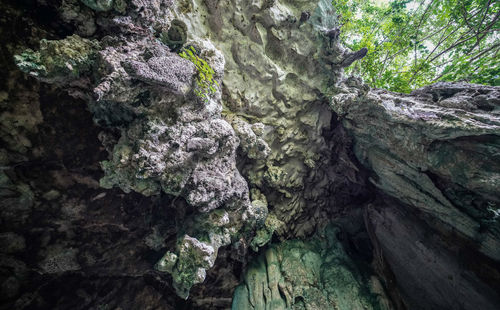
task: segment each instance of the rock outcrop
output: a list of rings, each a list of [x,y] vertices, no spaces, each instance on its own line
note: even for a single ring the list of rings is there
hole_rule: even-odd
[[[500,177],[499,153],[500,149],[500,88],[462,83],[438,83],[417,90],[408,95],[392,93],[386,91],[361,89],[353,95],[341,93],[333,97],[331,105],[341,116],[345,127],[354,137],[355,153],[360,162],[372,171],[371,182],[385,194],[396,199],[367,209],[367,220],[374,238],[404,293],[411,309],[495,309],[500,302],[494,293],[500,279],[498,273],[485,271],[497,269],[500,259],[500,225],[498,220]]]
[[[3,203],[0,213],[0,309],[228,309],[327,309],[497,309],[500,289],[499,168],[499,88],[459,83],[439,83],[406,95],[371,89],[356,77],[344,77],[343,68],[365,56],[368,50],[350,51],[339,44],[340,28],[332,1],[154,0],[13,0],[1,5],[6,18],[0,19],[0,33],[6,40],[0,61],[6,72],[0,79],[0,198]]]
[[[147,3],[132,1],[127,4],[93,2],[73,3],[65,2],[57,10],[71,17],[67,21],[79,28],[76,11],[91,8],[100,32],[107,35],[98,40],[84,38],[76,34],[61,40],[42,40],[39,51],[26,50],[15,58],[20,69],[45,82],[66,87],[72,96],[88,100],[96,122],[102,126],[119,130],[120,136],[117,140],[114,133],[102,133],[101,139],[112,156],[101,164],[105,174],[99,183],[105,188],[117,186],[127,193],[133,190],[146,196],[157,195],[161,192],[185,198],[188,204],[196,209],[193,219],[183,219],[176,251],[167,253],[157,266],[173,275],[174,286],[180,296],[187,297],[191,286],[204,280],[207,269],[213,266],[219,247],[244,240],[255,249],[269,241],[275,231],[280,235],[304,236],[313,233],[316,225],[327,221],[328,208],[336,208],[350,196],[349,182],[359,183],[345,147],[340,145],[339,155],[332,156],[336,144],[324,140],[323,133],[331,128],[332,115],[324,98],[329,86],[340,79],[345,61],[352,63],[352,54],[342,48],[329,32],[336,24],[334,9],[328,1],[300,4],[229,2],[173,2],[164,0]],[[211,69],[218,86],[201,98],[198,84],[194,65],[170,50],[180,50],[183,44],[192,47],[194,61],[204,60]],[[250,183],[255,203],[251,205],[247,184],[236,168],[236,150],[240,143],[248,158],[242,171]],[[206,10],[215,12],[224,27],[216,27],[214,20],[203,14]],[[273,204],[269,215],[277,220],[264,224],[268,212],[266,202]],[[300,21],[295,17],[306,11],[312,12],[309,20]],[[223,92],[226,109],[224,113],[237,132],[221,116]],[[254,228],[260,226],[259,239],[251,243]],[[351,168],[351,180],[346,179],[339,171]],[[79,33],[88,35],[92,31],[80,29]],[[205,39],[211,32],[214,38],[211,42]],[[217,209],[213,216],[202,214]],[[202,26],[205,18],[209,27]],[[361,50],[359,58],[367,52]]]
[[[175,19],[186,24],[187,44],[194,44],[207,37],[225,56],[225,71],[223,81],[224,116],[231,122],[240,140],[241,159],[238,165],[252,192],[264,194],[270,213],[277,220],[273,229],[266,228],[261,234],[267,234],[270,229],[283,239],[311,235],[319,224],[329,217],[328,213],[335,212],[344,207],[353,196],[362,195],[362,180],[351,160],[349,152],[349,140],[336,120],[328,105],[328,95],[332,86],[343,78],[342,64],[345,59],[351,57],[351,52],[340,45],[338,37],[332,38],[328,32],[339,27],[334,8],[329,0],[313,1],[221,1],[197,0],[193,1],[179,1],[174,11]],[[251,200],[259,200],[259,194]]]
[[[169,252],[158,264],[159,268],[172,274],[177,293],[185,299],[189,294],[189,290],[193,285],[204,281],[207,269],[213,266],[219,248],[242,238],[250,238],[256,222],[263,223],[267,214],[266,205],[251,206],[247,184],[236,168],[236,150],[239,140],[230,124],[221,118],[222,106],[220,88],[202,98],[194,94],[196,72],[194,64],[174,53],[155,36],[159,30],[168,28],[172,19],[171,13],[172,1],[149,2],[133,1],[127,4],[126,15],[121,17],[120,10],[110,15],[96,14],[101,25],[100,30],[108,34],[99,41],[91,40],[74,35],[61,40],[42,40],[39,51],[28,50],[15,57],[20,69],[42,81],[66,88],[73,97],[86,99],[97,123],[116,130],[101,133],[100,138],[110,153],[110,159],[101,163],[105,176],[99,181],[103,188],[119,187],[126,193],[133,191],[149,196],[164,193],[183,198],[195,209],[193,214],[183,219],[184,224],[179,227],[179,239],[176,250]],[[214,79],[221,81],[224,73],[224,56],[208,41],[200,41],[192,45],[214,73]],[[110,5],[105,7],[103,3],[84,2],[98,13],[117,8]],[[63,5],[59,9],[64,11],[68,8]],[[120,137],[115,138],[118,130]]]

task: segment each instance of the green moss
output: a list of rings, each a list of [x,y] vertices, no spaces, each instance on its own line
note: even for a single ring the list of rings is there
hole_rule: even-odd
[[[207,102],[211,94],[213,94],[218,90],[215,88],[219,86],[218,82],[215,80],[213,76],[215,72],[208,64],[205,60],[199,57],[195,48],[192,46],[189,48],[184,48],[179,56],[190,61],[195,65],[198,72],[197,79],[197,86],[195,90],[195,94],[199,97],[203,99]]]
[[[44,76],[47,74],[47,70],[45,66],[41,62],[40,57],[40,53],[29,49],[23,52],[19,55],[15,55],[14,58],[17,65],[22,71],[34,76]]]
[[[15,61],[19,68],[23,71],[37,77],[54,80],[65,80],[68,78],[77,78],[83,73],[90,71],[95,61],[96,52],[99,48],[99,42],[79,37],[78,35],[73,35],[61,40],[40,40],[40,50],[36,52],[28,49],[19,55],[14,56]]]

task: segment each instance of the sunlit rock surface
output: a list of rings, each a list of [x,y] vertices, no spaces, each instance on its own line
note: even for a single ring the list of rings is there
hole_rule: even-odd
[[[207,36],[223,54],[226,62],[223,83],[224,116],[230,121],[241,141],[242,160],[238,164],[251,189],[257,189],[265,195],[270,206],[270,211],[283,225],[275,228],[277,235],[303,237],[313,233],[317,224],[328,218],[327,213],[338,209],[345,205],[351,195],[357,195],[360,190],[356,183],[362,183],[348,155],[347,147],[348,139],[340,128],[336,128],[335,119],[328,105],[327,95],[335,83],[342,79],[341,62],[351,54],[339,44],[338,40],[328,36],[327,32],[339,26],[330,1],[178,1],[174,11],[175,18],[185,23],[187,30],[187,44],[195,44]]]

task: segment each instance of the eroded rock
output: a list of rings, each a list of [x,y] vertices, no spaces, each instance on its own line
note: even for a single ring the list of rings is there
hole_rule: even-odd
[[[100,42],[93,41],[76,36],[56,41],[42,41],[40,52],[29,51],[17,57],[18,66],[26,72],[47,82],[65,86],[73,96],[88,99],[96,121],[102,125],[121,131],[121,138],[113,144],[113,138],[103,134],[102,138],[111,153],[110,160],[101,163],[105,174],[100,183],[105,188],[119,187],[126,192],[135,191],[147,196],[165,193],[182,197],[197,210],[186,223],[192,223],[180,229],[180,240],[191,240],[193,249],[201,247],[211,249],[209,261],[195,259],[182,241],[178,243],[177,255],[180,259],[173,270],[175,285],[180,296],[187,297],[191,286],[204,281],[205,269],[213,267],[218,248],[240,238],[239,231],[244,228],[246,232],[245,238],[251,238],[253,226],[268,212],[254,212],[250,202],[247,184],[236,168],[235,154],[239,141],[233,129],[220,115],[221,110],[220,89],[206,100],[202,100],[193,94],[195,67],[190,61],[183,59],[153,37],[154,29],[143,27],[168,15],[170,2],[160,1],[147,2],[133,1],[129,4],[132,13],[135,7],[140,8],[141,14],[132,14],[126,18],[118,16],[102,23],[107,27],[121,27],[128,37],[120,36],[112,32]],[[214,71],[214,79],[222,79],[225,58],[208,42],[200,42],[196,47]],[[217,223],[210,223],[216,213],[209,214],[207,219],[202,213],[222,208],[225,212],[228,221],[223,232]],[[99,12],[110,10],[113,2],[99,2],[85,1],[86,5]],[[197,239],[209,236],[209,245]]]
[[[340,232],[337,227],[329,226],[315,237],[305,241],[291,240],[270,247],[255,261],[250,265],[245,275],[244,282],[236,289],[233,301],[232,309],[368,309],[392,309],[383,291],[377,291],[376,287],[380,285],[377,278],[363,273],[354,265],[336,236]]]
[[[458,236],[448,235],[442,235],[443,226],[432,227],[406,206],[392,203],[384,205],[372,206],[367,210],[367,217],[374,234],[374,242],[379,243],[384,259],[394,273],[396,281],[404,295],[403,299],[409,309],[496,309],[500,301],[494,288],[486,284],[499,279],[496,272],[485,275],[480,270],[491,270],[495,268],[493,264],[469,246],[471,241]]]
[[[248,160],[240,164],[241,172],[249,182],[250,189],[257,189],[265,195],[270,206],[270,212],[276,220],[286,224],[261,232],[259,244],[269,239],[268,234],[302,237],[312,234],[316,225],[329,217],[325,214],[343,204],[341,200],[356,192],[356,185],[350,186],[344,174],[349,174],[354,183],[363,183],[353,165],[345,164],[351,162],[347,149],[349,138],[336,127],[326,100],[330,86],[342,78],[342,69],[339,65],[351,52],[340,45],[338,38],[332,39],[327,35],[328,30],[339,26],[331,1],[217,1],[197,0],[193,1],[180,1],[174,11],[175,18],[183,22],[187,29],[187,44],[195,43],[209,35],[212,42],[225,57],[225,69],[223,83],[224,116],[233,126],[240,141],[241,152]],[[343,144],[324,138],[325,132],[339,130],[335,135]],[[304,12],[308,12],[309,18],[302,18]]]
[[[493,309],[496,302],[486,283],[498,283],[498,275],[485,279],[481,270],[491,268],[500,261],[500,225],[498,221],[500,166],[498,158],[500,143],[499,88],[462,83],[439,83],[416,90],[409,95],[393,93],[381,90],[367,90],[357,80],[347,80],[352,85],[357,85],[358,90],[342,92],[333,97],[331,105],[342,117],[343,124],[355,139],[355,154],[362,164],[372,171],[371,182],[384,193],[398,199],[397,207],[385,208],[381,207],[369,212],[368,222],[375,226],[374,240],[380,243],[383,253],[399,284],[407,295],[412,309],[473,309],[478,306],[487,309]],[[476,267],[467,266],[459,256],[452,253],[465,252],[476,257]],[[433,229],[436,241],[423,237]],[[404,214],[414,219],[415,225],[408,220]],[[464,278],[463,273],[471,273],[470,277]],[[473,250],[466,244],[473,244]]]
[[[0,193],[6,206],[0,212],[3,229],[0,243],[8,243],[0,260],[3,301],[8,301],[8,307],[83,308],[115,307],[200,308],[229,307],[231,292],[252,255],[260,256],[251,266],[233,304],[250,308],[390,308],[385,292],[403,309],[397,286],[408,306],[458,309],[476,304],[487,309],[497,302],[488,284],[499,283],[498,270],[498,89],[460,84],[435,84],[408,96],[370,89],[357,78],[345,79],[341,69],[364,55],[366,50],[348,51],[338,43],[339,25],[331,1],[275,1],[66,0],[42,2],[59,14],[53,20],[59,32],[38,32],[27,46],[34,46],[44,36],[39,50],[19,54],[18,67],[55,87],[26,80],[19,71],[9,69],[8,91],[0,91],[2,130]],[[397,199],[396,204],[380,203],[367,211],[366,222],[376,249],[375,261],[386,267],[380,281],[355,268],[354,260],[332,235],[343,236],[336,230],[323,236],[267,246],[269,242],[312,235],[349,209],[356,209],[375,195],[363,176],[369,172],[378,190]],[[198,56],[208,62],[220,87],[204,101],[194,93],[197,73],[193,64],[175,54],[184,46],[194,46]],[[357,165],[351,151],[351,139],[337,118],[337,114],[354,138],[355,152],[365,169]],[[372,251],[368,240],[343,242]],[[85,99],[99,128],[93,125],[81,101]],[[184,300],[194,285],[196,297],[192,304]],[[167,283],[162,272],[170,273],[174,284]],[[8,55],[23,49],[8,46]],[[64,90],[77,100],[62,96]],[[401,215],[397,208],[409,211]],[[424,273],[419,267],[429,265]]]

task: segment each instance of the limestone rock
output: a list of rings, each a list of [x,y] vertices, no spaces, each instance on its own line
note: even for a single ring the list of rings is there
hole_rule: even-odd
[[[468,248],[467,244],[470,240],[454,236],[441,235],[440,231],[443,227],[434,228],[420,218],[412,210],[405,206],[392,203],[385,205],[371,206],[367,211],[367,216],[371,227],[373,227],[374,241],[379,244],[385,260],[389,265],[404,296],[404,300],[409,309],[496,309],[500,301],[496,290],[488,285],[488,281],[495,281],[496,274],[485,275],[478,271],[482,269],[491,270],[495,268],[491,262],[479,253],[473,254],[473,249]]]
[[[500,261],[500,224],[498,220],[500,167],[498,156],[500,149],[500,88],[462,83],[439,83],[422,88],[408,95],[378,90],[366,91],[360,82],[346,81],[352,85],[357,84],[358,90],[352,92],[346,91],[333,97],[331,105],[342,116],[343,124],[355,139],[355,154],[362,164],[372,172],[371,182],[385,194],[397,199],[397,203],[387,203],[398,206],[385,209],[381,207],[369,212],[367,221],[374,226],[374,241],[379,243],[383,253],[399,284],[407,296],[412,308],[421,309],[445,308],[450,309],[473,309],[478,306],[485,309],[493,309],[495,301],[485,283],[498,280],[498,275],[491,275],[497,280],[485,280],[479,269],[492,268],[489,263]],[[476,257],[475,267],[458,267],[464,259],[454,254],[455,250],[467,252]],[[435,232],[435,238],[429,240],[425,237],[431,230]],[[471,273],[471,277],[463,278],[465,272]],[[419,270],[429,262],[425,272]],[[474,250],[468,248],[467,243],[473,244]]]
[[[351,53],[340,45],[338,39],[332,40],[326,34],[328,30],[339,26],[331,1],[218,1],[196,0],[178,2],[174,10],[175,19],[186,25],[187,44],[196,44],[209,36],[212,43],[224,55],[225,61],[223,84],[224,117],[231,123],[239,139],[242,152],[249,159],[240,165],[241,173],[249,182],[249,187],[259,189],[271,202],[270,212],[277,220],[290,225],[280,225],[275,234],[285,236],[305,236],[314,232],[312,228],[327,215],[312,217],[309,210],[331,210],[342,204],[339,198],[349,196],[337,194],[347,191],[345,171],[349,170],[349,174],[356,183],[362,183],[355,169],[346,168],[344,164],[351,161],[344,147],[349,137],[339,132],[339,144],[323,137],[324,133],[336,130],[335,121],[326,99],[330,85],[342,78],[342,68],[336,65]],[[307,12],[309,17],[301,21],[301,16]]]
[[[306,241],[292,240],[273,245],[262,254],[251,264],[246,272],[244,282],[236,289],[233,301],[232,309],[358,309],[391,309],[389,305],[382,302],[385,298],[383,291],[380,296],[370,288],[372,280],[368,275],[364,274],[354,265],[336,236],[339,231],[336,227],[328,226],[322,234]]]
[[[108,10],[112,9],[114,0],[81,0],[82,4],[83,3],[89,7],[97,11],[110,11]]]
[[[75,79],[82,75],[89,74],[95,60],[96,52],[99,48],[99,42],[93,41],[74,35],[66,38],[67,39],[57,41],[53,40],[44,40],[40,41],[40,49],[37,53],[31,50],[27,50],[21,54],[15,56],[16,63],[21,70],[44,81],[53,83],[57,82],[62,83],[68,83],[68,80]]]
[[[12,55],[43,40],[38,51],[28,50],[14,58],[25,74],[15,68],[13,56],[0,59],[8,74],[0,82],[0,121],[0,196],[4,204],[0,211],[2,253],[0,257],[1,309],[32,308],[108,308],[209,309],[229,307],[233,290],[243,274],[244,283],[236,290],[233,306],[238,309],[389,309],[393,308],[456,309],[493,308],[498,302],[494,289],[500,283],[499,260],[498,155],[499,151],[498,88],[456,83],[441,83],[404,95],[369,89],[359,78],[343,76],[343,68],[364,56],[367,50],[349,51],[339,43],[340,26],[332,1],[244,0],[65,0],[57,1],[24,1],[3,5],[6,18],[0,19],[0,33],[8,39],[1,53]],[[176,54],[190,45],[211,68],[218,84],[205,100],[196,96],[197,66]],[[373,202],[364,215],[368,231],[346,237],[346,231],[365,222],[349,213],[361,211],[367,201]],[[341,229],[322,230],[322,226],[345,215]],[[44,19],[29,4],[43,9]]]
[[[265,125],[261,123],[250,124],[241,119],[236,116],[229,116],[227,117],[234,129],[236,134],[240,140],[240,145],[244,153],[251,159],[265,159],[269,154],[271,150],[265,141],[262,137]]]
[[[26,248],[26,242],[24,238],[24,237],[12,232],[6,232],[4,233],[0,233],[0,251],[3,253],[15,253],[24,251]]]
[[[344,113],[344,124],[354,135],[356,139],[355,151],[361,162],[374,171],[378,178],[372,180],[376,186],[388,194],[444,222],[469,238],[478,242],[480,251],[494,259],[500,260],[498,233],[495,225],[490,229],[484,229],[482,222],[490,219],[492,215],[489,211],[498,208],[499,201],[498,194],[500,175],[500,166],[496,158],[500,145],[500,115],[495,110],[499,105],[498,88],[474,85],[439,83],[416,91],[410,95],[394,94],[385,91],[375,90],[356,101],[339,104],[337,100],[332,103],[333,108]],[[466,203],[472,199],[474,204]],[[474,198],[465,198],[471,194]],[[474,104],[482,101],[482,105]],[[476,95],[481,97],[473,100]],[[465,109],[468,104],[472,105]]]
[[[179,233],[179,241],[186,236],[213,248],[214,259],[220,246],[251,239],[258,229],[258,236],[252,246],[256,249],[270,240],[273,234],[303,236],[313,233],[315,222],[325,222],[328,218],[316,211],[312,218],[308,209],[321,210],[339,203],[333,196],[347,180],[339,173],[349,159],[344,148],[333,156],[335,145],[324,140],[323,133],[331,129],[332,114],[323,98],[329,84],[342,76],[341,68],[335,65],[350,53],[327,36],[321,20],[335,10],[328,1],[291,3],[279,2],[254,4],[243,1],[218,3],[194,1],[189,4],[162,0],[148,1],[132,0],[121,10],[116,6],[119,1],[81,1],[81,5],[69,0],[60,7],[70,22],[83,27],[76,11],[89,12],[105,35],[92,49],[91,75],[83,69],[74,74],[68,90],[73,96],[86,99],[97,123],[120,132],[119,138],[108,133],[101,136],[111,156],[100,164],[105,173],[100,183],[103,188],[119,187],[126,193],[133,191],[149,196],[163,193],[183,197],[197,212],[189,216]],[[173,50],[184,44],[192,45],[214,70],[214,77],[225,89],[219,88],[204,103],[193,94],[194,66],[174,53],[157,38],[165,39],[165,32]],[[168,265],[174,276],[175,286],[180,296],[186,297],[191,285],[204,280],[204,272],[214,264],[205,265],[183,253],[182,241],[177,243],[175,266]],[[250,180],[252,188],[259,190],[273,199],[272,221],[264,221],[269,212],[266,203],[250,203],[247,183],[236,167],[236,151],[239,144],[249,160],[241,172]],[[225,210],[232,221],[223,228],[209,224],[195,227],[219,209]],[[49,76],[43,81],[61,84],[68,81],[66,72],[51,69],[45,73],[35,67],[40,76]],[[218,13],[226,27],[212,29],[203,23],[206,9]],[[298,19],[304,11],[314,12],[310,21],[300,24]],[[226,120],[221,118],[223,96],[227,109]],[[65,46],[73,37],[50,43]],[[45,65],[43,61],[26,57],[29,63]],[[337,169],[325,168],[340,158]],[[206,40],[212,30],[218,33],[210,40]],[[91,33],[91,29],[80,28],[82,32]],[[353,169],[353,180],[359,182]],[[332,179],[337,180],[335,186],[330,185]]]
[[[193,94],[195,66],[171,51],[158,40],[154,39],[155,30],[169,26],[171,1],[151,1],[131,0],[126,8],[130,16],[103,17],[102,26],[109,34],[98,43],[75,35],[62,40],[42,41],[40,52],[27,51],[16,58],[20,68],[43,81],[66,86],[71,95],[88,100],[96,122],[121,133],[121,137],[117,140],[104,133],[103,138],[110,153],[110,159],[101,163],[105,174],[100,183],[104,188],[120,187],[124,192],[136,191],[146,196],[158,195],[162,192],[184,198],[196,210],[179,230],[179,241],[176,251],[179,262],[172,269],[176,289],[180,296],[187,297],[191,286],[204,280],[206,269],[213,267],[218,248],[240,238],[239,231],[245,231],[245,238],[251,238],[253,228],[257,222],[263,223],[266,212],[256,212],[249,201],[248,186],[236,167],[236,151],[239,141],[231,125],[220,117],[222,108],[220,88],[204,102]],[[201,40],[196,45],[201,55],[214,70],[214,78],[222,80],[224,67],[224,57],[210,42]],[[111,9],[111,4],[115,5],[120,1],[82,1],[100,14]],[[217,213],[220,208],[230,220],[223,227],[211,222]],[[59,267],[53,267],[55,259],[44,263],[43,268],[57,272]],[[196,249],[202,249],[206,259],[196,259]],[[75,269],[76,265],[72,267],[61,267],[62,271]],[[186,242],[192,245],[186,248]]]
[[[148,84],[155,84],[166,88],[170,91],[175,93],[186,94],[190,89],[194,72],[194,65],[185,59],[180,60],[176,57],[171,57],[164,56],[162,57],[153,57],[149,59],[144,63],[132,60],[124,63],[124,67],[133,78],[140,80]]]

